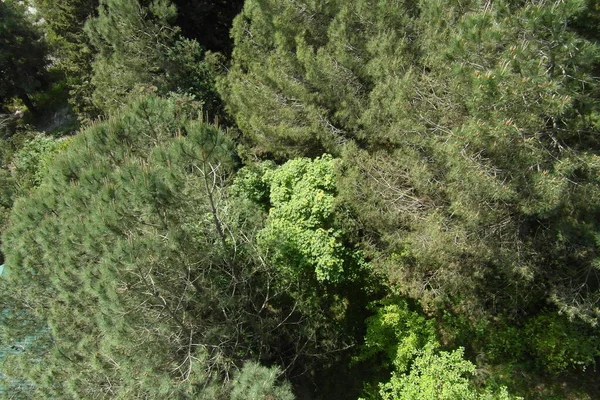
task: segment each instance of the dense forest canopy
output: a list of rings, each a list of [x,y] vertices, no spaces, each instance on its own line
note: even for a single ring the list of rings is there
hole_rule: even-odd
[[[597,0],[498,1],[300,0],[191,1],[179,0],[1,0],[0,7],[0,262],[6,266],[0,281],[0,396],[13,399],[362,399],[366,400],[435,399],[592,399],[598,396],[596,364],[600,356],[600,5]]]
[[[233,27],[235,47],[231,72],[220,82],[221,93],[241,129],[252,139],[254,151],[284,157],[327,151],[342,155],[347,164],[340,187],[366,230],[373,232],[380,265],[402,292],[420,300],[425,308],[456,306],[475,312],[519,314],[551,302],[568,314],[596,324],[598,315],[597,245],[598,189],[598,88],[595,75],[600,58],[598,45],[579,36],[568,24],[585,10],[581,2],[506,4],[499,2],[481,8],[478,2],[443,5],[437,1],[420,3],[380,2],[374,7],[371,1],[314,3],[312,8],[298,9],[295,2],[248,1]]]

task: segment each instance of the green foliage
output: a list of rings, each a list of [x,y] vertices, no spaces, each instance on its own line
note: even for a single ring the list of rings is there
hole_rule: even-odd
[[[0,0],[0,104],[10,113],[22,102],[38,116],[0,115],[0,229],[8,274],[0,280],[0,339],[3,347],[22,344],[27,351],[4,351],[0,383],[10,386],[11,395],[24,398],[104,398],[293,399],[289,376],[302,397],[354,399],[361,386],[367,399],[510,399],[509,391],[533,398],[589,398],[577,387],[589,374],[599,354],[597,326],[600,315],[600,113],[598,0],[500,1],[284,0],[32,0],[43,21],[34,23],[23,2]],[[64,108],[67,91],[73,107],[88,127],[76,137],[63,142],[38,135],[25,124],[35,121],[38,130],[52,131]],[[202,120],[231,120],[237,122],[240,158],[250,164],[241,168],[227,135]],[[230,32],[234,43],[231,64],[218,50],[230,55],[229,22],[245,3]],[[55,85],[42,94],[47,59]],[[216,85],[231,116],[225,116]],[[387,278],[384,293],[378,278]]]
[[[250,198],[260,201],[268,200],[269,214],[265,228],[259,233],[258,244],[273,263],[292,276],[309,273],[315,275],[318,281],[334,283],[353,279],[357,271],[364,262],[359,252],[348,248],[344,239],[344,233],[336,223],[334,217],[336,192],[335,181],[335,161],[328,155],[312,160],[303,158],[290,161],[277,169],[268,164],[264,164],[257,173],[247,172],[242,174],[238,184]],[[263,176],[257,175],[263,171]]]
[[[276,367],[268,368],[254,362],[246,362],[235,378],[232,384],[233,389],[230,396],[230,400],[294,400],[295,398],[291,390],[290,384],[286,382],[282,384],[277,382],[278,377],[283,373]]]
[[[412,360],[427,343],[435,342],[435,329],[432,320],[428,320],[416,312],[409,309],[407,303],[400,299],[389,299],[373,304],[370,308],[377,313],[367,319],[367,331],[363,348],[359,360],[365,360],[379,353],[385,354],[386,358],[383,364],[384,367],[392,367],[401,372],[407,371]]]
[[[251,0],[245,2],[243,11],[234,21],[232,33],[234,39],[233,64],[226,79],[219,82],[220,93],[241,130],[253,141],[255,152],[259,154],[272,153],[280,157],[303,155],[310,156],[320,155],[324,149],[333,151],[335,141],[342,131],[329,116],[329,111],[322,103],[322,98],[332,93],[333,83],[323,79],[322,86],[314,84],[308,74],[314,71],[319,79],[322,66],[326,66],[328,71],[335,71],[334,60],[329,59],[319,64],[308,58],[299,61],[300,56],[312,54],[310,44],[323,42],[331,15],[338,2],[304,2],[300,4],[289,1],[261,1]],[[334,89],[337,94],[354,93],[354,82],[345,79],[342,85]]]
[[[5,372],[8,378],[23,376],[33,385],[31,395],[58,398],[89,398],[97,395],[114,398],[226,398],[229,388],[226,379],[248,358],[289,369],[314,370],[319,363],[336,361],[351,340],[343,325],[349,301],[337,293],[323,295],[316,286],[305,287],[311,280],[291,279],[259,253],[256,236],[264,228],[263,215],[254,203],[227,187],[234,165],[231,142],[216,128],[197,120],[200,106],[188,97],[176,96],[166,99],[148,95],[137,100],[106,121],[94,124],[72,139],[67,148],[56,155],[40,178],[40,185],[15,203],[2,242],[9,274],[0,281],[3,308],[10,310],[2,324],[2,334],[13,342],[41,331],[47,332],[42,346],[29,348],[24,357],[12,357]],[[46,141],[36,140],[21,155],[24,176],[38,169]],[[289,399],[287,387],[275,385],[272,390]]]
[[[35,7],[42,16],[54,35],[71,43],[78,43],[82,42],[82,30],[86,20],[91,16],[93,16],[97,10],[98,4],[98,0],[67,0],[57,3],[50,0],[34,0]]]
[[[514,326],[504,321],[495,321],[494,323],[490,323],[478,330],[477,339],[483,343],[480,347],[484,349],[486,359],[490,362],[496,364],[500,364],[504,362],[511,363],[528,362],[530,359],[528,353],[530,343],[527,338],[527,334],[523,331],[523,327]]]
[[[46,139],[39,133],[31,130],[31,127],[23,124],[18,121],[10,121],[15,123],[10,126],[0,127],[0,167],[0,232],[4,232],[15,198],[27,194],[30,189],[35,185],[32,178],[39,170],[40,176],[45,168],[40,165],[39,161],[43,164],[39,158],[45,151],[34,144],[33,154],[29,157],[21,149],[30,142],[40,138],[41,142],[53,142],[52,139]],[[15,160],[20,153],[22,157],[30,159],[28,171],[18,170]],[[0,264],[3,264],[4,256],[0,251]],[[44,148],[47,146],[43,145],[40,147]]]
[[[379,296],[379,281],[371,276],[361,253],[352,244],[352,230],[347,211],[336,199],[335,180],[337,162],[329,155],[312,160],[304,158],[292,160],[281,166],[265,162],[243,168],[238,172],[230,191],[237,200],[238,207],[261,221],[261,229],[253,232],[257,248],[264,260],[277,270],[277,280],[269,284],[282,294],[275,302],[268,301],[274,307],[293,306],[295,310],[287,321],[294,331],[303,335],[292,341],[302,365],[316,377],[315,386],[324,387],[322,396],[341,396],[348,399],[355,398],[362,384],[358,381],[349,387],[337,381],[350,358],[350,351],[364,334],[365,306]],[[305,342],[303,336],[315,338],[322,352],[306,351],[315,344]]]
[[[166,0],[154,1],[143,7],[137,0],[106,0],[99,3],[98,16],[87,21],[86,30],[92,45],[98,52],[94,60],[92,83],[94,87],[93,99],[96,106],[105,112],[118,109],[123,105],[128,93],[138,85],[149,85],[164,88],[166,53],[176,40],[177,31],[170,25],[176,16],[176,9]]]
[[[512,363],[522,365],[518,368],[537,369],[543,373],[548,373],[552,375],[554,380],[560,373],[575,373],[586,370],[589,366],[594,366],[600,349],[600,343],[597,338],[596,329],[581,321],[572,321],[567,317],[551,311],[545,311],[526,320],[521,324],[517,325],[508,321],[500,319],[490,322],[481,323],[473,336],[461,339],[461,342],[470,344],[479,349],[486,362],[496,365]],[[470,328],[463,326],[463,334]]]
[[[218,100],[212,84],[212,70],[204,60],[203,52],[198,43],[180,38],[178,27],[173,24],[177,15],[176,7],[168,0],[157,0],[143,4],[135,0],[101,0],[98,12],[98,16],[88,21],[85,28],[91,43],[98,53],[93,64],[93,74],[91,82],[94,87],[93,102],[104,114],[118,109],[125,103],[129,94],[137,88],[144,87],[162,94],[172,91],[193,94],[206,105],[205,111],[212,117],[218,110]]]
[[[404,400],[413,399],[417,400],[434,399],[446,400],[457,399],[477,399],[476,395],[472,390],[466,377],[474,372],[474,365],[462,358],[463,354],[460,349],[450,353],[444,352],[434,353],[434,349],[430,344],[415,358],[410,374],[393,375],[389,383],[382,386],[381,395],[384,400]]]
[[[367,332],[364,346],[357,360],[364,361],[375,357],[379,354],[385,355],[382,366],[393,371],[391,377],[386,383],[380,383],[378,392],[366,388],[365,394],[371,399],[395,400],[406,399],[420,399],[424,400],[435,399],[511,399],[504,386],[497,389],[478,388],[474,380],[475,365],[464,358],[463,348],[450,352],[440,350],[433,321],[410,309],[406,301],[398,298],[390,298],[372,305],[375,314],[367,319]]]
[[[235,41],[232,67],[218,88],[254,153],[282,158],[299,155],[314,157],[326,152],[342,155],[345,172],[337,187],[341,197],[352,206],[365,235],[364,244],[375,260],[373,267],[387,274],[397,292],[418,299],[428,311],[447,307],[477,320],[494,314],[536,313],[549,300],[563,312],[594,324],[598,314],[597,266],[598,198],[598,93],[597,66],[600,59],[599,45],[581,36],[576,25],[595,3],[578,0],[535,3],[494,2],[490,4],[472,1],[453,3],[425,0],[415,3],[366,0],[343,2],[249,0],[231,30]]]
[[[167,171],[156,160],[152,169],[145,169],[144,164],[166,150],[171,133],[179,124],[172,103],[152,99],[139,102],[124,116],[96,126],[77,137],[67,151],[57,159],[43,183],[31,196],[21,199],[13,210],[11,228],[5,233],[4,248],[10,273],[2,291],[31,306],[27,311],[31,318],[48,324],[52,333],[51,351],[27,372],[39,391],[55,397],[88,397],[103,390],[99,383],[103,374],[113,386],[113,397],[136,397],[145,392],[166,395],[165,384],[172,381],[169,370],[177,366],[177,344],[171,341],[170,355],[160,355],[160,349],[166,350],[163,334],[181,317],[174,313],[160,323],[160,313],[171,309],[172,294],[184,288],[177,284],[170,289],[163,288],[161,282],[151,271],[159,270],[177,280],[178,272],[158,266],[176,263],[169,241],[161,241],[157,235],[178,235],[153,216],[162,202],[172,198],[173,184],[182,188],[181,175],[164,175]],[[155,324],[156,331],[143,331],[145,318]],[[122,343],[132,343],[135,335],[142,346],[126,347]],[[23,324],[13,319],[8,325],[13,330]],[[148,304],[135,314],[125,310],[135,311],[135,304]],[[136,270],[141,281],[130,281]],[[147,290],[150,298],[137,297]],[[150,152],[159,143],[163,144],[155,153]],[[115,366],[122,371],[117,379]],[[19,303],[15,301],[9,305],[14,309]],[[93,340],[98,335],[104,337],[102,341]]]
[[[13,97],[19,97],[31,112],[36,112],[35,108],[28,96],[40,88],[44,82],[45,69],[47,62],[47,49],[42,34],[39,29],[28,16],[24,5],[17,1],[10,0],[0,2],[0,44],[0,105],[4,105],[5,101]]]
[[[23,146],[14,156],[14,177],[18,184],[21,190],[35,187],[39,185],[48,173],[48,165],[57,153],[66,149],[71,139],[58,140],[41,136],[37,136],[31,140],[26,142]]]
[[[579,33],[591,40],[600,41],[600,36],[596,28],[600,22],[600,1],[596,0],[588,0],[585,2],[586,6],[582,8],[580,13],[573,18],[573,25]]]
[[[89,121],[106,111],[94,91],[91,80],[94,73],[92,66],[97,51],[104,51],[108,42],[119,47],[120,51],[124,51],[122,58],[141,59],[148,69],[161,69],[168,76],[168,89],[192,93],[205,102],[204,112],[211,116],[222,114],[220,102],[214,86],[210,63],[204,61],[205,53],[200,47],[215,51],[231,52],[231,41],[229,31],[232,19],[242,6],[240,1],[217,1],[213,0],[193,1],[181,0],[174,2],[178,9],[178,13],[168,16],[164,13],[160,14],[168,19],[155,18],[144,10],[150,2],[112,2],[104,2],[99,12],[100,0],[66,0],[59,3],[49,0],[34,0],[36,9],[44,19],[48,37],[52,45],[53,64],[65,74],[70,90],[70,104],[83,121]],[[118,68],[134,69],[128,76],[119,70],[113,71],[118,77],[108,81],[110,73],[94,78],[99,86],[108,85],[116,89],[129,90],[137,84],[160,86],[165,83],[154,76],[149,77],[143,66],[135,62],[120,61]],[[93,33],[89,38],[84,29],[86,20],[106,19],[106,12],[114,14],[119,27],[111,26],[112,35],[105,30],[101,33],[105,38],[99,48],[98,33]],[[122,57],[116,54],[105,67],[101,61],[96,66],[96,73],[105,68],[110,68],[110,63]],[[151,25],[157,25],[166,35],[155,37],[156,42],[150,37],[156,34]],[[173,12],[174,8],[166,2],[153,6],[155,10],[166,6]],[[148,20],[140,24],[140,18]],[[180,27],[183,37],[178,36]],[[118,9],[125,10],[123,15]],[[99,102],[102,109],[97,109]]]
[[[197,40],[180,39],[170,48],[166,56],[169,61],[169,71],[170,89],[178,92],[182,92],[195,95],[198,100],[203,104],[202,110],[203,114],[210,118],[217,116],[224,115],[220,98],[215,87],[215,78],[218,72],[219,63],[223,62],[219,53],[204,52]]]
[[[87,19],[95,15],[99,4],[99,0],[66,0],[58,2],[50,0],[34,0],[36,10],[44,19],[48,37],[52,45],[53,64],[64,74],[69,88],[70,97],[69,102],[72,107],[83,120],[95,117],[98,112],[91,103],[91,96],[92,88],[89,83],[92,73],[93,52],[86,34],[83,29]]]
[[[410,372],[403,374],[394,373],[390,381],[382,385],[380,393],[383,400],[448,400],[461,399],[468,400],[472,399],[483,400],[503,400],[518,399],[509,395],[505,388],[494,391],[486,390],[482,392],[476,390],[469,379],[475,373],[475,366],[463,358],[463,350],[459,349],[452,352],[436,351],[435,346],[430,343],[423,348],[414,360]]]
[[[270,208],[270,186],[264,178],[266,173],[274,170],[277,168],[275,164],[269,161],[265,161],[257,164],[250,167],[242,168],[236,175],[235,181],[232,187],[232,190],[237,196],[246,198],[261,207],[267,212]]]
[[[529,321],[524,330],[526,349],[532,352],[539,368],[552,373],[559,373],[568,368],[584,368],[596,365],[596,359],[600,354],[600,341],[595,331],[584,325],[574,324],[564,316],[553,314],[542,314]]]
[[[0,233],[5,230],[13,203],[16,198],[27,195],[30,191],[39,185],[48,172],[48,165],[54,156],[60,151],[64,150],[68,145],[69,140],[57,140],[27,131],[17,133],[8,140],[0,140]],[[0,264],[3,264],[4,257],[0,251]]]
[[[280,359],[278,344],[286,348],[288,307],[272,301],[277,310],[265,308],[265,298],[279,297],[268,285],[273,279],[269,267],[261,263],[244,237],[234,234],[241,221],[229,207],[222,189],[233,164],[230,144],[219,130],[193,119],[198,110],[189,106],[189,98],[162,99],[150,97],[139,99],[107,122],[97,123],[73,139],[67,149],[56,156],[40,186],[28,196],[17,201],[2,242],[9,274],[0,281],[6,307],[12,310],[3,326],[4,334],[15,339],[47,327],[50,337],[44,349],[28,348],[27,357],[15,358],[14,373],[24,372],[39,393],[56,398],[89,398],[99,395],[114,398],[175,398],[205,395],[217,399],[222,376],[242,360],[255,354]],[[301,332],[290,336],[302,341]],[[35,358],[35,367],[26,367]],[[318,353],[318,347],[306,347]]]

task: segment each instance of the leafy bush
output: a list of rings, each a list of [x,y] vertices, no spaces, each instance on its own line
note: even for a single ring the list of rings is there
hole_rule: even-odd
[[[14,156],[15,177],[19,183],[20,187],[30,188],[39,185],[48,173],[48,166],[50,162],[57,153],[67,148],[71,139],[65,139],[59,140],[41,136],[38,136],[26,142],[20,150]]]
[[[258,244],[270,260],[292,276],[309,273],[314,275],[318,281],[336,283],[354,279],[357,269],[364,265],[361,253],[349,246],[345,239],[345,233],[335,219],[337,189],[336,184],[335,161],[331,156],[325,155],[314,160],[302,158],[292,160],[279,167],[269,163],[262,164],[254,171],[241,171],[236,184],[249,198],[267,205],[269,212],[265,228],[258,235]]]
[[[527,348],[534,358],[538,366],[543,370],[553,373],[562,372],[569,368],[584,368],[596,364],[596,359],[600,354],[600,339],[594,329],[575,321],[571,321],[564,315],[545,313],[534,318],[525,326],[524,333],[526,338]]]

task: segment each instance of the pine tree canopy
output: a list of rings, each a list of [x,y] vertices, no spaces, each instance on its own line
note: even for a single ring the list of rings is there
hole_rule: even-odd
[[[597,398],[600,345],[600,0],[0,0],[0,265],[0,397],[25,399],[384,400],[588,400]]]
[[[3,250],[6,254],[7,276],[2,279],[3,304],[11,311],[3,316],[4,335],[15,339],[34,332],[38,338],[25,355],[9,359],[13,374],[26,375],[38,394],[58,398],[199,398],[216,399],[227,394],[228,375],[249,358],[285,357],[287,328],[294,343],[322,346],[309,335],[293,329],[301,315],[294,303],[277,303],[283,289],[272,283],[273,272],[255,256],[244,235],[237,237],[237,223],[247,224],[223,191],[233,164],[231,144],[218,129],[193,119],[198,111],[188,97],[165,100],[152,96],[141,98],[105,122],[95,124],[74,138],[68,149],[58,154],[38,188],[14,205],[10,227],[3,237]],[[267,299],[273,305],[266,309]]]
[[[219,109],[218,97],[213,87],[210,67],[204,59],[204,51],[196,41],[180,37],[180,29],[174,23],[177,16],[176,7],[168,0],[156,0],[149,2],[140,2],[136,0],[101,0],[98,10],[98,16],[89,20],[85,28],[92,46],[97,52],[93,63],[91,83],[93,87],[92,102],[105,115],[127,104],[127,97],[137,89],[148,88],[161,94],[174,92],[194,94],[204,104],[204,111],[212,118]]]
[[[329,2],[249,0],[234,24],[233,64],[226,78],[220,81],[220,91],[250,146],[248,155],[271,155],[277,158],[318,155],[326,151],[343,156],[346,165],[339,191],[355,209],[365,231],[374,234],[364,242],[378,253],[376,266],[386,273],[398,292],[419,299],[425,308],[450,307],[474,315],[501,313],[516,316],[552,303],[569,315],[596,324],[599,314],[598,246],[599,152],[599,85],[596,72],[600,61],[599,45],[583,37],[575,24],[588,10],[584,1],[528,2],[443,2],[424,0],[416,3],[366,0]]]

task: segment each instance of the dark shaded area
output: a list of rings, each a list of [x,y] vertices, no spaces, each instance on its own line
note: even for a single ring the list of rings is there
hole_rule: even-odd
[[[48,49],[41,31],[28,18],[24,7],[18,3],[11,1],[7,2],[0,2],[0,100],[4,101],[17,96],[33,115],[37,113],[37,109],[30,97],[35,92],[47,86],[46,71],[46,65],[48,61]]]
[[[186,0],[174,0],[178,10],[178,15],[176,23],[181,29],[184,37],[197,40],[204,48],[208,50],[221,52],[227,55],[231,54],[233,43],[229,33],[234,17],[242,10],[243,4],[243,0],[206,0],[202,1]]]
[[[600,42],[600,31],[598,27],[600,23],[600,0],[587,0],[586,4],[587,6],[574,18],[570,22],[570,27],[585,38],[591,41]]]

